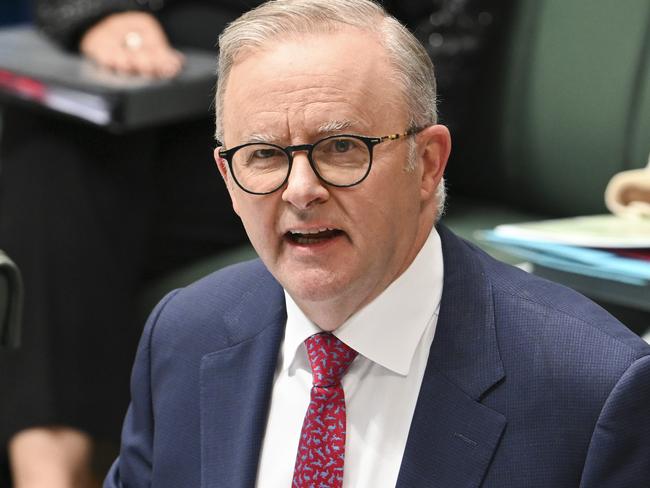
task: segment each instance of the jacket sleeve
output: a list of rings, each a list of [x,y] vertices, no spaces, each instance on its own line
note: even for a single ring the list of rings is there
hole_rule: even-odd
[[[156,323],[163,309],[176,292],[172,292],[158,304],[150,316],[145,326],[135,359],[131,380],[131,402],[122,427],[120,454],[112,466],[103,484],[103,488],[144,487],[151,486],[152,480],[153,456],[154,412],[151,391],[151,342]]]
[[[650,486],[650,356],[644,356],[634,362],[621,377],[613,389],[604,405],[594,430],[585,463],[580,488],[612,488]]]
[[[135,0],[33,0],[33,9],[35,22],[40,29],[56,42],[66,49],[76,50],[81,37],[88,28],[101,19],[110,14],[130,10],[147,10],[141,3],[149,4],[146,2],[139,2]]]

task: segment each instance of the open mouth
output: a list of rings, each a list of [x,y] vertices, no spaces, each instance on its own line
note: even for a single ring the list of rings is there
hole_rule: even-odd
[[[293,230],[286,232],[285,236],[290,242],[301,245],[308,245],[321,243],[343,235],[343,231],[338,229],[322,228],[323,229],[303,230]]]

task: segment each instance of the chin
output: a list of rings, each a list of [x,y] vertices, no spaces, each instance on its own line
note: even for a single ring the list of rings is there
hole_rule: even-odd
[[[319,269],[303,270],[292,273],[288,273],[283,276],[276,277],[284,287],[296,301],[311,302],[323,302],[336,300],[346,296],[349,285],[349,277],[327,270]]]

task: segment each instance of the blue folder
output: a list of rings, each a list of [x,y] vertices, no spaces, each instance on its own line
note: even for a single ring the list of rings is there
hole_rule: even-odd
[[[650,262],[621,256],[612,252],[596,249],[580,247],[502,235],[494,231],[482,231],[477,234],[477,238],[485,242],[505,250],[505,251],[532,263],[559,270],[641,286],[650,285]]]

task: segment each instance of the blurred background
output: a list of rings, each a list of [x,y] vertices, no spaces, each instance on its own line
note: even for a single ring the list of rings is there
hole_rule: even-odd
[[[26,0],[4,0],[2,4],[0,4],[0,25],[10,25],[20,23],[29,22],[30,18],[30,10]]]

